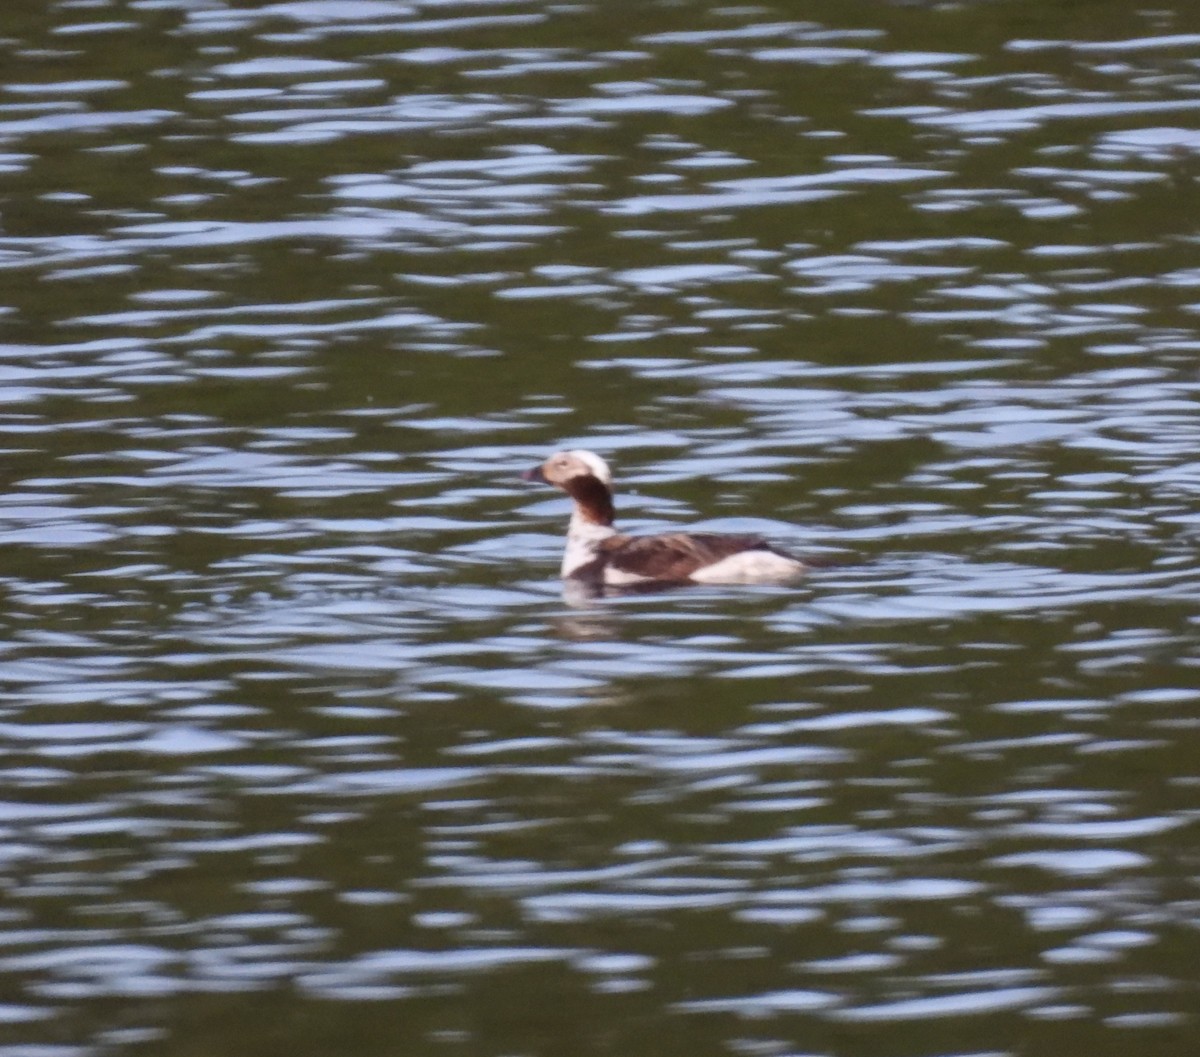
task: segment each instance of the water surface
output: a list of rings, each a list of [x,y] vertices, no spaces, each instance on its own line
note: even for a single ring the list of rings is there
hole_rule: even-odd
[[[1005,1],[961,5],[439,2],[309,0],[243,7],[178,0],[7,5],[0,17],[0,430],[8,482],[0,498],[0,828],[0,1054],[24,1057],[207,1053],[866,1057],[1192,1055],[1197,1051],[1197,605],[1200,23],[1190,5]],[[567,505],[517,476],[558,446],[594,447],[616,467],[622,525],[754,531],[829,562],[795,588],[700,589],[572,606],[555,578]]]

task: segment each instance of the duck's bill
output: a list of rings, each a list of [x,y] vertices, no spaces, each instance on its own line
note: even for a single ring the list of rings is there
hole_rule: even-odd
[[[539,465],[522,472],[520,476],[523,480],[536,482],[547,483],[542,466]]]

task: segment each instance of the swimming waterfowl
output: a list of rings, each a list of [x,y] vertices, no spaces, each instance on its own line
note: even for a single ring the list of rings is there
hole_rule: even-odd
[[[577,449],[556,452],[541,464],[523,473],[523,479],[551,484],[568,494],[574,502],[561,569],[563,579],[603,586],[622,587],[698,583],[766,583],[790,580],[806,572],[806,564],[756,535],[676,532],[642,536],[623,535],[615,528],[611,470],[605,461],[592,451]]]

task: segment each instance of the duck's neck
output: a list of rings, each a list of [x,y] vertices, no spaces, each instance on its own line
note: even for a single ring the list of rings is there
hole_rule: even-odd
[[[562,576],[569,576],[595,559],[597,544],[616,534],[612,496],[608,486],[594,476],[584,476],[569,481],[565,489],[575,502],[567,533],[567,543],[562,565]]]
[[[563,485],[564,489],[573,500],[575,505],[572,517],[572,526],[585,522],[597,526],[612,529],[615,514],[611,491],[608,485],[595,476],[588,474],[572,478]]]

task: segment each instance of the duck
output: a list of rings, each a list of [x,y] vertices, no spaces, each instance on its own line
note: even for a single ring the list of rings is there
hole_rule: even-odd
[[[674,532],[633,536],[620,533],[614,524],[613,475],[606,461],[590,450],[576,449],[559,451],[521,475],[527,481],[550,484],[567,494],[574,502],[560,571],[563,580],[597,587],[638,590],[670,585],[777,583],[795,579],[805,573],[810,565],[756,535],[697,532]]]

